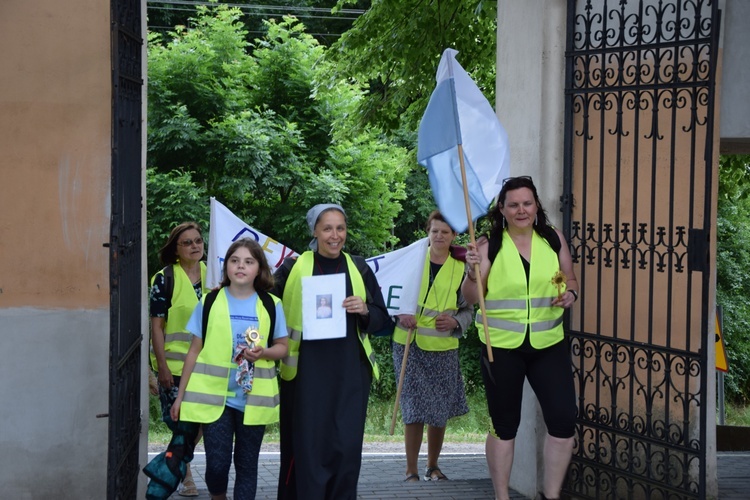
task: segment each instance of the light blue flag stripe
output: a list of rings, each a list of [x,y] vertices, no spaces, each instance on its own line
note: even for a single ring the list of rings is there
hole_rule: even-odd
[[[453,229],[461,233],[468,229],[468,220],[465,207],[458,152],[458,145],[428,158],[421,162],[428,170],[428,176],[436,203],[446,220]],[[490,200],[485,199],[480,182],[464,154],[464,159],[472,218],[475,220],[486,213]]]
[[[425,167],[424,160],[436,154],[441,153],[461,143],[461,131],[456,102],[455,81],[452,77],[439,83],[432,94],[420,124],[418,135],[418,162]]]
[[[465,206],[458,152],[458,146],[461,142],[460,122],[456,102],[455,79],[449,78],[439,83],[433,92],[421,122],[418,134],[418,162],[428,169],[428,175],[436,204],[451,227],[459,233],[468,230],[468,221]],[[489,202],[484,197],[481,183],[464,154],[464,165],[466,172],[471,212],[474,220],[486,213]]]
[[[457,231],[464,232],[469,226],[464,198],[458,150],[458,146],[462,145],[467,188],[472,221],[483,216],[500,188],[501,172],[508,176],[509,152],[507,135],[489,103],[470,77],[455,59],[456,50],[448,48],[443,53],[436,75],[437,83],[421,121],[418,134],[417,161],[427,168],[435,202],[448,223]]]

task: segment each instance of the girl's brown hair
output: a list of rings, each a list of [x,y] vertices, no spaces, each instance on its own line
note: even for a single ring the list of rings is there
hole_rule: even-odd
[[[262,247],[254,240],[250,238],[242,238],[231,244],[225,255],[222,270],[222,280],[220,284],[223,287],[229,286],[231,282],[228,277],[227,270],[229,258],[241,247],[247,248],[253,257],[259,264],[259,271],[254,280],[253,285],[256,291],[259,290],[268,291],[273,287],[274,281],[273,275]]]

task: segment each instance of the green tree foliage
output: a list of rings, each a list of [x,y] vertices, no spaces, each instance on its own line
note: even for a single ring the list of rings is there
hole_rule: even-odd
[[[435,74],[442,52],[450,47],[459,51],[458,60],[475,81],[490,102],[494,104],[496,42],[496,3],[479,0],[421,0],[410,2],[395,0],[374,0],[371,6],[333,46],[329,56],[343,63],[337,67],[341,73],[370,89],[361,107],[364,122],[377,125],[387,130],[416,130],[435,84]],[[338,9],[348,5],[352,0],[339,0]]]
[[[276,0],[261,3],[235,0],[209,0],[217,3],[230,4],[242,10],[241,20],[248,30],[249,41],[265,35],[266,29],[263,20],[280,19],[285,15],[294,16],[304,23],[308,31],[321,45],[330,46],[343,33],[349,29],[360,12],[370,6],[370,0],[356,0],[345,9],[340,9],[335,13],[331,12],[338,0]],[[176,2],[148,2],[148,23],[149,31],[163,33],[168,36],[173,27],[178,25],[191,26],[192,20],[197,14],[198,0],[194,3]]]
[[[185,221],[193,221],[198,223],[204,231],[204,237],[208,237],[209,207],[205,202],[207,195],[204,187],[198,186],[193,182],[190,173],[178,170],[162,173],[149,169],[147,173],[147,190],[150,200],[147,206],[147,241],[149,241],[148,264],[149,277],[164,265],[158,261],[158,250],[166,241],[172,228]]]
[[[490,103],[495,104],[496,2],[455,0],[402,2],[394,0],[375,0],[368,9],[326,54],[338,78],[347,78],[367,91],[357,108],[360,124],[380,127],[390,137],[412,153],[403,210],[396,221],[393,233],[403,245],[411,242],[422,228],[427,216],[435,207],[425,169],[416,163],[417,128],[436,83],[435,75],[443,50],[449,47],[459,50],[458,61],[471,75]],[[339,0],[337,10],[350,6],[353,0]]]
[[[214,196],[252,226],[301,252],[310,240],[304,217],[309,206],[321,202],[341,202],[349,216],[348,250],[366,256],[376,255],[424,236],[424,222],[434,206],[425,170],[416,164],[416,128],[435,84],[434,77],[442,50],[450,45],[460,51],[459,61],[471,73],[490,101],[494,103],[495,18],[481,3],[420,2],[416,15],[406,2],[376,2],[360,22],[333,51],[320,45],[296,19],[283,17],[262,23],[264,36],[255,38],[242,11],[224,6],[198,7],[193,18],[170,31],[149,35],[148,207],[150,271],[156,271],[155,256],[173,224],[193,218],[207,228],[208,196]],[[481,386],[478,361],[479,339],[472,327],[461,344],[460,356],[469,392]],[[374,345],[383,376],[373,387],[373,397],[393,397],[395,390],[389,339],[376,339]]]
[[[185,198],[208,209],[208,196],[214,196],[250,225],[301,252],[310,240],[304,216],[312,204],[324,202],[341,203],[349,217],[348,251],[370,257],[396,241],[392,234],[393,220],[400,211],[408,165],[406,150],[385,139],[376,129],[357,127],[353,116],[363,93],[347,81],[329,79],[331,72],[323,57],[324,50],[294,18],[266,22],[267,35],[251,44],[246,41],[247,32],[238,9],[222,5],[208,8],[199,6],[190,28],[178,27],[168,35],[149,34],[149,82],[148,167],[149,226],[160,224],[149,233],[149,237],[167,234],[173,221],[185,220],[188,210],[176,203],[160,208],[165,183],[191,184],[196,193]],[[154,253],[164,240],[149,240],[149,248]],[[169,212],[152,219],[157,209]]]
[[[744,404],[750,403],[750,280],[748,274],[750,267],[750,156],[721,156],[719,174],[719,194],[717,220],[717,303],[724,309],[724,324],[723,335],[729,360],[729,372],[725,379],[725,387],[727,398],[731,401]]]

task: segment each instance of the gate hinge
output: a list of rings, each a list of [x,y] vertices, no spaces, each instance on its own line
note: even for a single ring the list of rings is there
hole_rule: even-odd
[[[706,272],[709,268],[709,232],[705,229],[696,229],[692,228],[688,230],[688,244],[687,248],[688,258],[688,271]]]
[[[561,204],[560,209],[561,212],[565,212],[567,210],[571,210],[574,206],[574,202],[572,193],[566,193],[561,195],[559,199]]]

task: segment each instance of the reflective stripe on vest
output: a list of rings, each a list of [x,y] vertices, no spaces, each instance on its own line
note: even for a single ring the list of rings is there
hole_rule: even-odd
[[[283,295],[283,305],[289,334],[288,343],[289,348],[288,355],[282,359],[280,366],[280,375],[283,380],[293,380],[297,373],[300,344],[303,337],[302,328],[302,289],[301,282],[303,277],[312,276],[314,263],[314,252],[307,251],[298,257],[290,272],[285,285]],[[362,276],[348,253],[342,252],[346,260],[348,272],[354,295],[366,300],[366,290]],[[357,334],[372,368],[373,376],[377,381],[379,377],[379,370],[375,360],[375,354],[373,350],[367,333],[360,332],[357,325]]]
[[[198,301],[193,285],[182,267],[177,263],[172,266],[174,277],[174,288],[172,294],[171,301],[164,327],[165,336],[164,343],[165,356],[169,370],[175,376],[181,376],[185,357],[192,341],[192,334],[186,332],[185,328]],[[206,287],[206,264],[200,261],[201,275],[202,297],[211,290]],[[152,345],[151,346],[150,358],[152,367],[156,372],[158,368]],[[152,287],[158,273],[163,274],[163,268],[151,278]]]
[[[231,371],[236,365],[231,359],[233,342],[231,322],[225,288],[218,293],[209,315],[207,330],[203,335],[207,340],[197,359],[186,389],[180,411],[180,418],[189,421],[208,423],[216,421],[223,412],[227,397],[235,394],[228,391],[229,378]],[[254,362],[253,391],[246,395],[243,423],[247,425],[263,425],[279,422],[279,392],[276,366],[272,360],[260,360]],[[269,339],[270,317],[259,297],[256,304],[256,313],[259,320],[259,332],[261,337],[257,344],[265,348]],[[275,304],[280,300],[272,296]]]
[[[543,237],[534,232],[532,236],[531,258],[528,284],[520,254],[506,230],[503,234],[503,242],[488,275],[487,293],[485,303],[491,344],[495,347],[516,348],[523,343],[528,324],[531,346],[536,349],[541,349],[555,344],[562,340],[564,335],[562,324],[563,308],[550,305],[557,296],[557,286],[551,283],[552,277],[559,269],[558,255]],[[476,322],[481,341],[484,342],[482,319],[481,313],[477,313]]]
[[[418,310],[415,315],[417,326],[414,336],[417,345],[422,349],[428,351],[446,351],[458,348],[458,339],[452,336],[452,331],[439,331],[435,328],[437,316],[442,313],[455,315],[457,311],[457,292],[463,278],[464,264],[449,256],[434,278],[433,284],[428,293],[430,270],[429,248],[425,260],[419,296]],[[408,333],[406,329],[396,326],[393,336],[393,340],[402,345],[406,343]],[[440,310],[441,305],[444,309]]]

